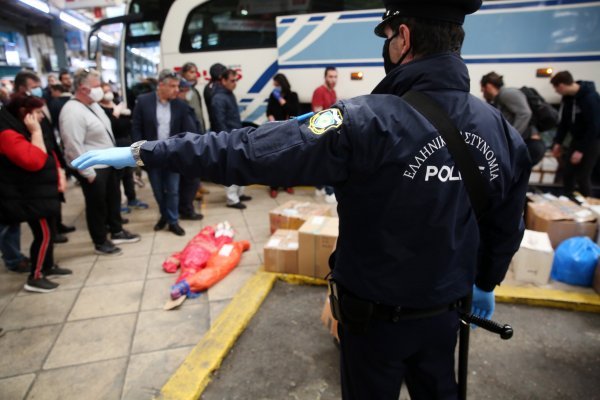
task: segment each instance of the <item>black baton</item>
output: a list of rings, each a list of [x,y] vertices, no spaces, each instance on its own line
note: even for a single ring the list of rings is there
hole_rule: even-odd
[[[502,339],[507,340],[513,336],[513,330],[511,326],[506,324],[502,325],[494,321],[473,315],[470,313],[472,302],[472,294],[461,300],[460,325],[459,340],[458,384],[459,396],[461,400],[467,400],[468,359],[470,327],[471,324],[478,326],[486,330],[499,335]]]

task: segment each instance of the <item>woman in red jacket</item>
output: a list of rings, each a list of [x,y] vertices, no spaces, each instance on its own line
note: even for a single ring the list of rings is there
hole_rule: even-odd
[[[30,248],[31,262],[31,271],[24,290],[43,293],[55,290],[58,284],[47,279],[48,275],[63,275],[72,274],[70,270],[61,268],[54,264],[53,255],[53,245],[50,224],[58,214],[60,203],[58,193],[65,190],[66,179],[55,155],[47,153],[40,124],[43,114],[44,100],[35,96],[15,94],[8,105],[0,110],[0,222],[7,223],[27,222],[31,228],[34,238]]]

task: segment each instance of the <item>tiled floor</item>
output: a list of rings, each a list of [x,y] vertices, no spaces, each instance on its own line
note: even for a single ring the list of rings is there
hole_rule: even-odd
[[[57,291],[47,294],[31,294],[22,289],[26,276],[10,272],[0,265],[0,326],[7,332],[0,340],[0,400],[46,399],[152,399],[248,278],[254,274],[262,263],[262,248],[269,236],[268,210],[290,199],[298,199],[321,202],[322,198],[314,198],[314,188],[299,188],[293,196],[281,192],[276,200],[269,197],[266,188],[259,186],[249,187],[246,193],[254,197],[244,212],[225,208],[224,188],[217,185],[205,185],[211,192],[202,208],[203,221],[181,221],[187,236],[178,237],[166,231],[154,232],[153,226],[159,216],[148,185],[138,191],[139,198],[152,204],[150,210],[136,210],[124,216],[131,221],[125,228],[142,235],[142,242],[122,245],[123,254],[117,257],[100,257],[95,255],[86,228],[82,193],[78,187],[71,185],[63,211],[63,221],[77,226],[77,231],[68,235],[70,242],[55,246],[55,259],[62,266],[74,270],[74,275],[58,279],[60,286]],[[180,250],[202,227],[228,219],[237,232],[235,240],[248,239],[252,247],[243,257],[240,264],[230,275],[198,298],[186,301],[179,309],[168,311],[162,309],[176,276],[162,272],[161,264],[170,253]],[[22,225],[22,248],[26,255],[31,241],[29,227]]]

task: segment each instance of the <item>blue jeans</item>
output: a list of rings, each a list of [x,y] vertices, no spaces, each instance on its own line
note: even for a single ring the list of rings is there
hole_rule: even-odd
[[[178,174],[162,168],[152,168],[147,171],[153,192],[155,198],[159,206],[161,217],[167,220],[167,224],[174,224],[178,222],[179,192],[179,185],[180,175]]]
[[[0,251],[5,264],[8,269],[14,269],[25,257],[20,250],[20,224],[8,225],[4,225],[0,224]]]

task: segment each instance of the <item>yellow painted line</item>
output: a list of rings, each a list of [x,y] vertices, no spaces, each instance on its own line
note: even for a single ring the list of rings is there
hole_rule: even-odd
[[[157,399],[166,400],[197,400],[210,381],[212,372],[216,370],[258,309],[270,291],[277,278],[275,274],[257,272],[236,295],[222,313],[202,339],[194,348],[186,358],[182,364],[163,387]]]
[[[297,284],[314,285],[323,286],[327,285],[327,281],[323,279],[316,278],[300,275],[280,273],[274,273],[278,279],[290,284]]]
[[[576,292],[570,292],[552,289],[523,287],[499,286],[495,291],[495,296],[497,301],[501,302],[532,305],[566,309],[577,311],[600,312],[600,295]]]

